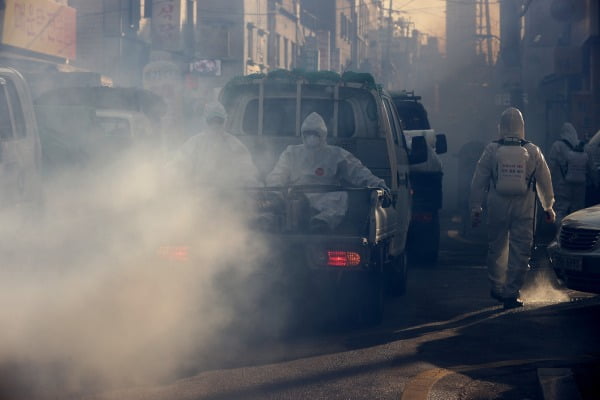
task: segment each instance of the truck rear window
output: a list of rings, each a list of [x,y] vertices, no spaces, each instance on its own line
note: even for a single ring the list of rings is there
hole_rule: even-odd
[[[295,136],[296,112],[296,102],[295,98],[271,98],[264,101],[263,135],[272,136]],[[326,122],[329,136],[333,136],[333,101],[324,99],[303,99],[301,105],[301,122],[308,115],[313,112],[319,113]],[[340,101],[338,115],[338,137],[352,137],[355,132],[355,116],[351,105],[345,101]],[[244,133],[248,135],[258,135],[258,99],[253,99],[246,106],[244,113],[242,128]]]

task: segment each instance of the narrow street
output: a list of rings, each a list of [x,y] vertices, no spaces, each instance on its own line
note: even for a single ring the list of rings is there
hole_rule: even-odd
[[[442,400],[600,400],[600,0],[0,0],[0,400],[233,400],[237,399]],[[490,227],[490,260],[511,264],[505,282],[496,268],[487,275],[487,223]],[[536,237],[525,285],[521,287],[532,230]]]
[[[555,288],[554,273],[544,268],[531,271],[523,295],[526,306],[522,309],[506,311],[489,297],[484,263],[485,249],[482,243],[464,239],[456,234],[457,221],[446,219],[440,266],[411,268],[407,296],[388,303],[383,324],[372,328],[339,329],[294,335],[281,339],[266,338],[234,350],[223,343],[219,351],[222,359],[213,358],[208,368],[202,356],[190,360],[190,368],[177,380],[156,386],[125,388],[88,397],[95,399],[402,399],[527,399],[536,400],[597,398],[598,391],[600,335],[597,321],[600,316],[600,299],[594,295]]]

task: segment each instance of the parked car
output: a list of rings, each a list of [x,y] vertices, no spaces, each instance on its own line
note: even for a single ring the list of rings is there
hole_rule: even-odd
[[[28,209],[39,206],[42,198],[42,189],[40,176],[41,160],[41,148],[37,125],[32,102],[27,84],[21,73],[14,69],[0,66],[0,210]]]
[[[574,212],[563,219],[561,223],[555,240],[548,247],[551,265],[556,273],[558,278],[570,289],[600,294],[600,204]]]
[[[440,229],[439,211],[442,207],[442,193],[443,165],[437,154],[444,154],[447,150],[446,138],[444,134],[436,134],[435,130],[431,128],[426,110],[421,101],[421,97],[414,94],[414,92],[401,91],[391,93],[394,105],[403,125],[403,129],[407,139],[409,149],[415,137],[424,137],[428,145],[428,156],[426,162],[410,164],[410,179],[413,191],[412,214],[408,235],[407,251],[410,261],[419,264],[436,264],[439,255]]]

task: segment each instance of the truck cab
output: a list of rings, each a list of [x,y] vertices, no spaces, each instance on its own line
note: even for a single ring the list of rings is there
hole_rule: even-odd
[[[220,99],[228,112],[227,130],[238,137],[248,148],[263,178],[270,172],[284,149],[288,146],[302,143],[300,133],[301,122],[312,112],[318,112],[326,122],[328,131],[328,144],[340,146],[353,154],[377,176],[385,180],[392,193],[394,203],[390,206],[383,205],[380,191],[372,188],[339,187],[331,188],[268,188],[259,190],[282,191],[278,222],[268,230],[269,243],[277,243],[278,252],[287,255],[272,264],[282,266],[290,272],[289,260],[300,261],[296,267],[300,274],[318,286],[326,281],[335,283],[330,289],[337,293],[351,294],[360,304],[354,304],[351,309],[360,311],[363,319],[378,322],[382,317],[384,290],[397,295],[402,294],[406,287],[406,270],[405,247],[411,212],[410,162],[422,162],[426,156],[425,143],[414,145],[411,155],[390,95],[377,85],[370,74],[346,73],[341,76],[333,72],[299,73],[287,71],[275,71],[269,74],[235,78],[224,87]],[[301,199],[306,193],[323,190],[348,192],[349,204],[345,223],[337,230],[326,235],[309,233],[303,228],[305,217]],[[356,289],[365,295],[356,296]],[[290,257],[292,250],[296,256]]]

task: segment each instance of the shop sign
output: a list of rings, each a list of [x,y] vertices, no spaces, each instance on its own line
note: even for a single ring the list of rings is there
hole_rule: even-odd
[[[8,45],[44,54],[69,59],[76,59],[76,10],[71,7],[65,6],[49,0],[5,0],[5,6],[2,36],[2,43]]]
[[[198,75],[207,76],[221,76],[221,59],[200,59],[190,63],[190,72],[194,73]]]
[[[181,30],[183,21],[182,16],[181,0],[146,0],[153,1],[152,14],[152,40],[153,48],[168,51],[177,51],[182,49],[182,41]]]

